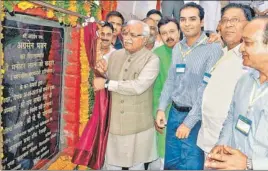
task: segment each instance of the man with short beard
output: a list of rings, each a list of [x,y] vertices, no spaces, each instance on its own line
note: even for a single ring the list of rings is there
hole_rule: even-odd
[[[149,26],[150,30],[150,35],[146,44],[146,48],[149,50],[153,51],[156,47],[157,48],[155,45],[155,43],[157,35],[157,26],[154,20],[150,18],[144,18],[146,19],[141,20]]]
[[[210,72],[211,76],[207,85],[204,91],[202,103],[202,125],[198,137],[197,144],[207,155],[216,143],[218,139],[222,125],[228,114],[229,109],[236,84],[239,79],[246,71],[242,63],[242,55],[239,50],[241,43],[243,30],[246,24],[252,19],[250,11],[246,9],[243,5],[239,4],[230,3],[222,9],[222,15],[220,23],[221,36],[228,47],[223,48],[224,54]]]

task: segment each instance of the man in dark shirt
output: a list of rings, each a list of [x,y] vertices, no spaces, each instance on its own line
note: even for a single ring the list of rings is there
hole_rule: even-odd
[[[115,49],[121,49],[123,48],[122,43],[121,33],[123,24],[124,24],[124,18],[120,12],[116,11],[111,11],[111,12],[107,14],[106,19],[106,21],[112,24],[114,28],[114,34],[113,38],[112,43]]]

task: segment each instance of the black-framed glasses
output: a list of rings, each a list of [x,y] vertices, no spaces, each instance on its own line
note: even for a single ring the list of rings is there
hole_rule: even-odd
[[[246,21],[248,20],[242,20],[238,18],[233,18],[229,19],[225,18],[221,20],[220,21],[221,26],[222,25],[226,25],[229,21],[231,25],[235,25],[239,23],[239,22]]]

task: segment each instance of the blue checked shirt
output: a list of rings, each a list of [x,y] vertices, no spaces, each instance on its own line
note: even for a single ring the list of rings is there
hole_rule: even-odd
[[[206,37],[205,33],[202,33],[199,39],[190,47],[186,44],[186,40],[185,38],[180,42],[182,51],[186,52],[194,46],[199,45],[195,48],[183,59],[182,53],[180,52],[179,43],[174,46],[172,54],[172,63],[169,70],[168,77],[166,81],[163,89],[161,93],[160,102],[158,109],[164,112],[168,105],[173,101],[179,106],[183,106],[192,107],[192,109],[187,116],[183,122],[188,128],[192,129],[197,122],[202,118],[201,106],[203,93],[206,84],[203,83],[203,78],[205,73],[210,73],[211,69],[223,54],[222,48],[219,43],[207,43],[207,39],[202,42]],[[180,64],[182,63],[186,65],[185,73],[182,74],[176,73],[176,64]],[[203,42],[200,44],[198,43]]]
[[[260,85],[259,78],[259,73],[257,70],[251,69],[251,71],[243,76],[241,78],[237,83],[232,102],[230,106],[229,113],[223,125],[219,140],[217,144],[220,145],[228,145],[234,148],[239,150],[252,160],[253,170],[268,170],[268,91],[267,93],[268,85],[268,81]],[[236,125],[239,117],[239,114],[247,118],[252,121],[251,127],[247,136],[242,133],[236,129]],[[254,83],[256,87],[256,91],[253,93],[253,97],[257,99],[249,109],[250,99]],[[263,94],[263,96],[257,97]]]

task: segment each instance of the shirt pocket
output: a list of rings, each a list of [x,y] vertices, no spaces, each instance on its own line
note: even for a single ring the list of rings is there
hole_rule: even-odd
[[[262,110],[260,116],[259,125],[258,123],[257,128],[255,136],[256,141],[257,141],[262,145],[268,147],[268,111],[266,110]]]

